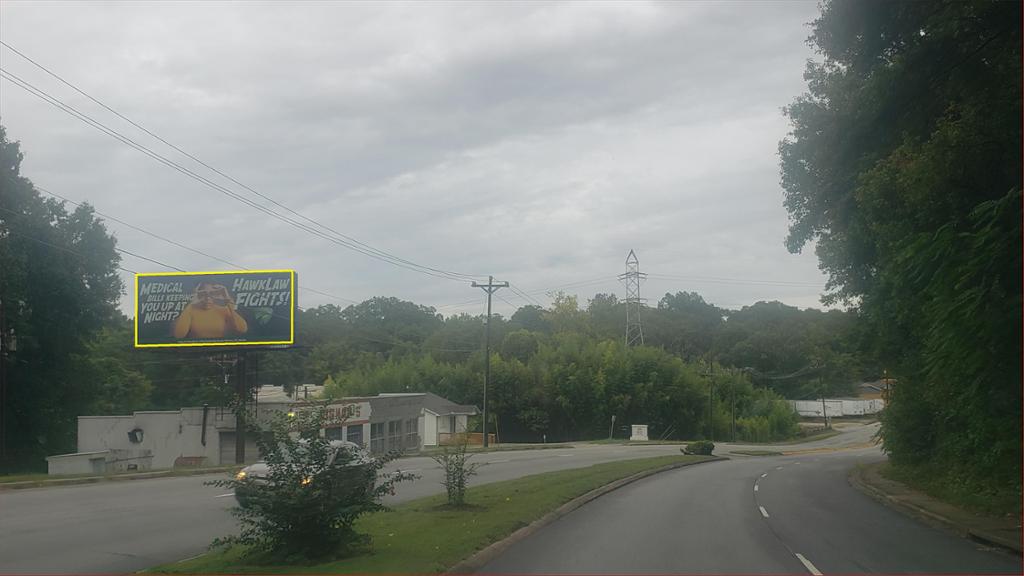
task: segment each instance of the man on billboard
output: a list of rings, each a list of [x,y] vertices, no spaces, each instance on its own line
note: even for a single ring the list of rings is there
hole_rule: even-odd
[[[187,338],[217,339],[229,336],[245,334],[248,330],[248,322],[237,312],[235,302],[225,285],[202,282],[197,285],[190,303],[180,314],[173,324],[173,336],[178,339]]]

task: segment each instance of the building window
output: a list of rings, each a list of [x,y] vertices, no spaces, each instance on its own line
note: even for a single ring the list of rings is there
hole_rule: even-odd
[[[337,440],[343,440],[343,435],[344,429],[341,427],[333,427],[325,429],[325,435],[326,439],[330,441]]]
[[[402,450],[402,420],[388,421],[388,438],[387,440],[388,450]]]
[[[405,449],[417,449],[419,446],[419,441],[417,432],[418,424],[418,419],[408,419],[405,423]]]
[[[348,425],[347,428],[347,440],[361,446],[364,446],[363,437],[363,425]]]
[[[371,451],[375,453],[380,453],[385,451],[385,423],[371,423],[371,432],[370,437]]]

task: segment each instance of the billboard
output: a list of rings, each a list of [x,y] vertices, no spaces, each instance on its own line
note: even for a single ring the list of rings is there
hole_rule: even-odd
[[[296,273],[292,270],[258,270],[254,271],[153,273],[135,274],[135,348],[173,347],[290,345],[294,343],[294,322],[296,307]]]

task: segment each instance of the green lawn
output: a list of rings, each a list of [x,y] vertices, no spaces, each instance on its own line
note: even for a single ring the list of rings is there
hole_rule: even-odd
[[[171,573],[418,573],[441,572],[571,500],[596,488],[639,472],[672,464],[703,461],[709,457],[673,455],[600,464],[589,467],[542,474],[470,488],[466,500],[473,507],[465,510],[453,510],[440,507],[446,502],[443,495],[421,499],[397,506],[391,511],[372,514],[357,522],[357,529],[373,538],[373,553],[323,564],[298,566],[290,565],[254,566],[246,563],[243,549],[237,547],[224,551],[214,551],[193,560],[154,567],[148,572]]]
[[[474,453],[512,451],[553,449],[574,448],[573,444],[559,443],[547,443],[545,444],[503,444],[493,445],[485,449],[481,446],[468,446],[466,451]],[[443,452],[443,447],[427,448],[415,453],[408,454],[408,457],[429,456]]]

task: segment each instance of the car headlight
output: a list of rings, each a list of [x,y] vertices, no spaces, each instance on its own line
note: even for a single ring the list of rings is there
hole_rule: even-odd
[[[306,477],[301,480],[301,486],[305,486],[309,485],[312,481],[312,477]]]
[[[247,473],[243,470],[238,472],[235,476],[236,480],[243,480],[247,477]]]

